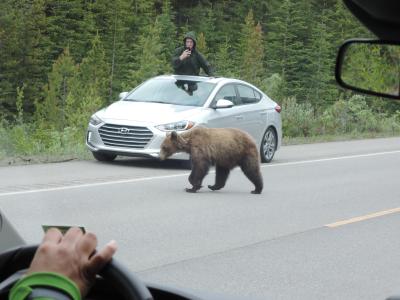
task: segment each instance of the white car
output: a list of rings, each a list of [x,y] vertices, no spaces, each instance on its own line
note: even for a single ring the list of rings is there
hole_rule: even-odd
[[[232,127],[241,129],[249,133],[255,140],[260,150],[261,162],[270,162],[280,146],[282,138],[281,107],[258,88],[244,81],[230,78],[172,75],[164,75],[149,79],[131,91],[120,94],[120,100],[97,112],[91,116],[88,127],[86,139],[86,145],[98,161],[113,161],[117,155],[140,157],[147,157],[158,159],[160,150],[160,145],[168,132],[174,131],[181,132],[197,126],[214,127]],[[177,153],[171,159],[190,159],[187,153]]]

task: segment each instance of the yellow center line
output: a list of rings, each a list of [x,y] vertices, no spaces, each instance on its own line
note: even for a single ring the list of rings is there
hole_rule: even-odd
[[[400,212],[400,207],[396,208],[395,208],[378,212],[362,216],[356,217],[349,219],[332,223],[323,226],[333,228],[349,224],[366,220],[394,213]]]

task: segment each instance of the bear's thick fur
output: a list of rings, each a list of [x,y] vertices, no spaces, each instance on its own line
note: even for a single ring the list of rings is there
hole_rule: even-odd
[[[201,188],[202,181],[207,174],[211,165],[216,165],[216,177],[215,184],[207,186],[212,190],[218,190],[224,187],[229,174],[234,167],[239,166],[248,179],[255,185],[255,189],[250,193],[260,194],[263,188],[263,182],[260,170],[260,164],[259,153],[256,145],[252,138],[246,133],[238,129],[230,128],[214,128],[196,127],[196,128],[178,135],[175,131],[167,135],[161,146],[160,159],[163,160],[175,153],[180,152],[185,152],[189,153],[191,157],[192,169],[189,180],[193,187],[185,189],[188,192],[195,192]]]

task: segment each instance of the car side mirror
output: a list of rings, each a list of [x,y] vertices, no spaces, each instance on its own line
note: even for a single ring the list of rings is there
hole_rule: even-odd
[[[122,92],[119,94],[119,98],[120,100],[124,98],[128,95],[129,92]]]
[[[371,95],[396,99],[400,99],[400,43],[390,41],[372,40],[360,40],[348,40],[339,49],[336,62],[335,77],[339,85],[345,88],[359,92]]]
[[[223,108],[229,108],[234,106],[234,103],[232,101],[224,99],[219,99],[216,103],[214,107],[214,108],[218,109]]]

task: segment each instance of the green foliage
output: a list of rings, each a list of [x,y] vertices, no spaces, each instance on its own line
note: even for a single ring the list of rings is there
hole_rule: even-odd
[[[27,116],[32,115],[35,108],[34,101],[41,103],[47,100],[42,88],[47,82],[52,65],[67,47],[74,62],[81,63],[92,47],[93,38],[97,35],[104,50],[104,60],[108,74],[105,95],[100,95],[110,103],[125,88],[154,74],[171,72],[170,59],[173,49],[182,43],[182,35],[189,30],[199,32],[199,46],[219,75],[241,77],[259,85],[273,74],[278,74],[286,84],[282,86],[282,97],[294,97],[300,102],[310,102],[319,112],[333,104],[340,95],[332,77],[332,71],[336,49],[341,42],[352,36],[371,36],[348,11],[340,0],[309,1],[305,0],[264,1],[260,0],[242,1],[235,0],[217,1],[173,1],[117,0],[113,1],[51,0],[19,1],[5,0],[0,2],[0,68],[2,72],[0,83],[0,111],[11,120],[16,112],[16,89],[25,83],[23,108]],[[147,49],[154,49],[157,57],[144,56],[142,45],[146,44]],[[398,109],[399,105],[389,105],[392,111]],[[158,27],[158,39],[154,34],[154,26]],[[142,60],[142,58],[152,58],[152,62]]]
[[[165,58],[162,54],[162,46],[160,42],[161,36],[161,31],[160,24],[157,18],[154,23],[149,26],[145,32],[140,37],[136,47],[137,56],[136,59],[136,69],[132,69],[129,80],[126,84],[126,87],[133,88],[143,81],[154,76],[165,73],[167,69],[170,70],[170,62],[165,60]]]
[[[273,74],[269,77],[265,77],[265,78],[261,83],[259,86],[266,94],[277,102],[281,102],[281,99],[283,99],[285,95],[283,94],[285,84],[286,84],[281,76],[277,73]]]
[[[309,102],[317,109],[321,108],[333,103],[338,97],[338,90],[333,78],[334,63],[335,63],[336,48],[332,42],[333,38],[333,31],[330,27],[333,11],[328,8],[326,0],[321,3],[320,2],[313,4],[320,9],[320,13],[314,21],[314,25],[311,30],[310,46],[310,50],[308,54],[308,60],[309,62],[306,69],[309,75],[307,80],[303,81],[303,85],[308,88],[305,94],[308,103]]]
[[[239,62],[241,78],[258,86],[261,83],[264,71],[263,64],[262,65],[264,53],[262,29],[259,22],[255,27],[254,23],[255,23],[252,9],[250,10],[245,19],[245,22],[242,28],[241,35],[239,42],[239,55],[240,59]]]
[[[82,133],[79,129],[72,127],[68,127],[61,131],[50,129],[40,129],[31,124],[11,125],[3,122],[0,126],[0,142],[2,146],[0,150],[0,159],[3,159],[7,157],[24,157],[28,158],[33,156],[40,157],[46,157],[50,156],[57,157],[61,157],[65,156],[72,157],[83,157],[86,151],[84,143],[82,143]]]
[[[88,121],[91,115],[102,107],[104,101],[98,94],[98,90],[96,90],[94,86],[90,86],[86,92],[79,100],[79,105],[74,106],[70,104],[76,102],[76,99],[73,99],[73,95],[69,96],[67,101],[70,114],[68,114],[68,124],[69,128],[74,129],[76,134],[75,138],[81,141],[85,134],[87,127]]]
[[[107,93],[109,78],[109,71],[108,66],[105,61],[105,51],[98,35],[96,35],[92,41],[92,47],[87,55],[77,67],[77,70],[74,76],[71,80],[71,88],[66,98],[66,105],[65,109],[66,113],[66,126],[78,128],[80,133],[83,134],[86,128],[89,117],[96,111],[107,103]]]
[[[205,36],[203,32],[200,32],[198,36],[197,37],[197,43],[196,47],[203,55],[207,56],[208,52],[208,50]]]
[[[285,135],[289,137],[307,137],[315,134],[315,127],[316,119],[314,116],[314,111],[310,103],[304,103],[298,104],[295,98],[285,98],[282,103],[282,113],[281,111],[282,119],[282,129]]]
[[[239,72],[239,68],[235,64],[231,63],[232,61],[232,49],[230,41],[227,38],[224,43],[221,44],[216,54],[215,61],[215,72],[218,76],[231,77],[238,77]]]
[[[35,153],[37,152],[35,148],[35,146],[30,137],[30,127],[26,125],[17,125],[13,127],[12,127],[9,133],[10,140],[12,141],[13,151],[15,153],[21,154],[22,155],[26,155],[31,153]]]
[[[22,124],[23,122],[23,114],[24,108],[23,110],[24,95],[24,91],[25,85],[24,85],[20,88],[21,87],[17,87],[17,92],[16,107],[16,111],[17,111],[15,120],[17,124]]]
[[[45,13],[45,4],[44,0],[31,1],[27,0],[17,1],[5,0],[0,2],[0,109],[7,117],[15,113],[16,110],[15,103],[17,87],[21,87],[25,83],[23,106],[27,112],[32,113],[34,100],[40,93],[51,65],[47,59],[49,51],[48,46],[48,37],[46,33],[47,24]]]
[[[387,114],[381,113],[374,111],[368,106],[364,96],[356,95],[351,97],[348,101],[340,100],[338,101],[324,112],[321,118],[321,121],[323,125],[323,133],[328,134],[338,134],[358,132],[375,132],[375,133],[387,131],[388,126],[392,127],[392,130],[396,131],[399,125],[395,118],[387,118]]]
[[[108,103],[111,103],[121,91],[128,80],[132,65],[132,63],[135,59],[135,54],[132,46],[136,44],[140,29],[150,22],[153,13],[150,8],[153,4],[152,1],[142,1],[120,0],[111,1],[105,0],[99,0],[97,1],[90,1],[89,10],[89,14],[93,20],[96,31],[100,37],[103,46],[105,50],[105,60],[109,66],[109,78],[107,96]]]
[[[65,116],[66,100],[68,95],[72,88],[72,81],[76,71],[76,67],[70,53],[68,47],[54,64],[52,71],[49,75],[49,82],[44,88],[43,94],[45,98],[43,102],[36,102],[36,107],[35,118],[40,127],[49,128],[55,128],[61,131],[65,126]]]
[[[377,135],[381,134],[392,135],[400,134],[400,112],[398,111],[390,117],[387,113],[381,113],[374,111],[368,106],[364,96],[356,95],[351,97],[348,101],[343,100],[339,100],[329,107],[321,114],[317,114],[310,103],[297,103],[294,98],[288,98],[283,100],[282,107],[283,132],[286,137],[307,137],[323,135],[331,136],[333,135],[338,136],[342,135],[344,136]]]
[[[354,96],[351,92],[339,90],[333,78],[333,69],[337,47],[349,37],[372,37],[349,12],[341,0],[281,0],[218,1],[98,0],[94,1],[72,0],[2,0],[0,7],[0,156],[69,153],[84,153],[84,134],[90,114],[114,100],[119,92],[133,87],[147,78],[172,71],[170,61],[173,50],[182,44],[182,36],[189,31],[198,32],[198,48],[212,64],[217,75],[244,79],[255,84],[282,105],[283,133],[285,137],[312,137],[322,135],[358,135],[366,133],[400,134],[400,103],[371,97]],[[380,89],[385,85],[389,87],[387,66],[381,61],[375,59],[375,64],[366,65],[361,62],[372,53],[366,51],[356,59],[358,67],[347,73],[351,82],[362,79],[366,88]],[[399,54],[389,50],[386,57]]]
[[[167,1],[163,1],[162,12],[157,18],[159,24],[160,30],[160,41],[162,45],[161,52],[164,57],[164,61],[170,62],[172,54],[178,42],[177,37],[177,28],[173,20],[175,16],[175,11],[174,13],[170,0],[165,0]]]

